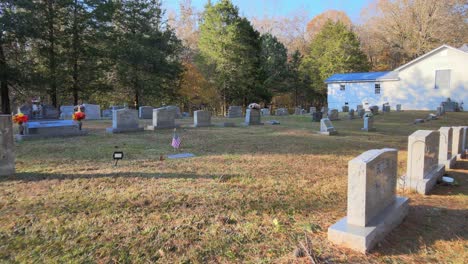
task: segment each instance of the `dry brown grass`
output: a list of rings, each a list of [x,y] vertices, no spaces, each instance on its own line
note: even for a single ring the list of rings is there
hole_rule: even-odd
[[[195,153],[197,158],[159,161],[160,154],[171,154],[170,140],[172,131],[166,130],[136,134],[106,135],[103,128],[110,125],[110,121],[91,121],[84,123],[91,133],[88,137],[40,140],[17,144],[17,176],[0,179],[0,259],[6,262],[107,262],[214,263],[238,262],[257,263],[308,263],[308,257],[296,258],[292,253],[305,239],[304,230],[312,245],[314,256],[322,262],[335,263],[462,263],[467,257],[468,161],[460,162],[458,169],[449,172],[458,182],[458,186],[437,186],[432,195],[403,194],[411,197],[411,210],[406,220],[367,256],[330,244],[326,238],[327,228],[346,214],[347,162],[364,151],[374,148],[391,147],[399,149],[399,174],[405,172],[407,136],[417,129],[436,129],[444,125],[468,125],[468,113],[448,113],[444,119],[416,126],[409,123],[415,118],[427,116],[427,112],[404,112],[376,116],[376,133],[361,132],[362,120],[334,122],[340,134],[335,137],[326,137],[315,134],[319,127],[319,123],[311,123],[309,116],[270,117],[281,121],[281,126],[186,128],[178,129],[183,141],[183,151]],[[123,150],[127,156],[116,168],[110,156],[114,150]]]

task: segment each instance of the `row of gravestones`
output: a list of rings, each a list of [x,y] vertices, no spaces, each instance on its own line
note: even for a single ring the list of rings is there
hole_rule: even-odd
[[[320,129],[319,134],[326,135],[335,135],[338,133],[334,126],[333,125],[330,118],[324,118],[320,119]],[[368,113],[364,115],[363,120],[363,128],[360,129],[363,131],[370,132],[376,130],[374,126],[374,116]]]
[[[457,158],[465,158],[468,150],[467,141],[468,126],[463,127],[441,127],[439,131],[419,130],[408,137],[408,152],[407,173],[398,180],[397,173],[398,150],[394,149],[376,149],[367,151],[348,162],[348,185],[347,216],[328,228],[328,238],[331,242],[362,252],[368,252],[393,229],[401,223],[408,212],[409,207],[408,198],[396,196],[396,188],[409,189],[422,194],[427,194],[441,178],[447,168],[451,168]]]
[[[85,107],[86,119],[89,120],[96,120],[104,118],[111,118],[114,111],[126,108],[125,106],[112,106],[108,109],[102,111],[102,116],[101,113],[100,105],[84,104],[82,105]],[[138,118],[143,119],[152,119],[153,113],[154,108],[150,106],[141,106],[138,110]],[[75,106],[60,106],[60,113],[61,111],[60,118],[63,119],[71,119],[74,112]],[[176,106],[167,106],[167,108],[174,109],[176,113],[176,118],[182,118],[182,114],[180,108]]]

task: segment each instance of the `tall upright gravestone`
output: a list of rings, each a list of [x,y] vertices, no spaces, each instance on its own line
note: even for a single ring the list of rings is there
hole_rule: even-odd
[[[161,128],[172,128],[176,127],[175,123],[175,119],[177,114],[176,109],[172,108],[165,107],[161,107],[153,110],[153,122],[151,126],[147,126],[145,130],[153,130]]]
[[[112,117],[113,122],[113,126],[111,128],[107,128],[107,133],[117,133],[134,132],[143,131],[143,128],[139,126],[138,111],[133,109],[124,108],[124,109],[112,110],[113,119]]]
[[[97,120],[101,119],[101,110],[99,105],[87,104],[83,104],[84,108],[85,108],[86,118],[88,120]]]
[[[445,165],[446,169],[454,168],[453,167],[454,165],[456,160],[456,156],[452,156],[452,143],[453,131],[452,127],[441,127],[439,130],[440,135],[439,148],[439,154],[438,158],[439,160],[439,164],[444,165]]]
[[[12,123],[12,119],[11,115],[0,115],[0,176],[12,176],[15,172],[15,164],[14,145],[13,128]]]
[[[338,133],[331,122],[329,118],[322,118],[320,121],[320,130],[319,134],[326,135],[334,135],[338,134]]]
[[[408,198],[396,196],[397,172],[397,159],[398,151],[395,149],[374,149],[363,153],[349,162],[348,167],[348,182],[347,217],[343,218],[333,225],[328,230],[328,239],[332,242],[364,253],[370,250],[392,230],[402,222],[408,211]]]
[[[209,111],[199,110],[194,112],[194,127],[206,127],[211,126],[211,114]]]
[[[246,110],[245,123],[247,125],[263,125],[263,123],[261,123],[261,119],[260,110],[256,109],[248,109]]]
[[[462,145],[461,149],[462,153],[462,158],[466,158],[466,153],[468,149],[468,126],[464,126],[463,128],[462,139]]]
[[[408,188],[422,194],[427,194],[434,186],[438,180],[440,180],[445,171],[445,165],[439,163],[439,147],[440,135],[439,131],[425,130],[418,130],[409,136],[408,143],[407,174],[402,177],[402,188]]]
[[[452,127],[453,129],[452,152],[452,156],[459,158],[461,157],[463,140],[464,127],[458,126],[454,127]]]

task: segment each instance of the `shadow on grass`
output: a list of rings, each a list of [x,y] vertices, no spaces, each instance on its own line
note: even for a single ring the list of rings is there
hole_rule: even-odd
[[[160,179],[210,179],[224,181],[239,176],[237,175],[202,175],[194,173],[152,173],[130,172],[122,172],[99,174],[71,174],[49,173],[44,173],[24,172],[22,173],[17,173],[13,176],[5,177],[0,178],[0,182],[15,181],[33,182],[37,181],[48,180],[92,179],[105,178],[131,178],[135,177],[144,178],[151,179],[149,178]]]

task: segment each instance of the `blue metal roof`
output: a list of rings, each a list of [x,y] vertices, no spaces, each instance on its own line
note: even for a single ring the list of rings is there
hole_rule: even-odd
[[[364,82],[368,81],[387,80],[391,80],[398,79],[397,72],[395,77],[395,72],[389,71],[383,71],[381,72],[376,72],[354,73],[345,73],[335,74],[325,80],[325,83],[342,82]]]

